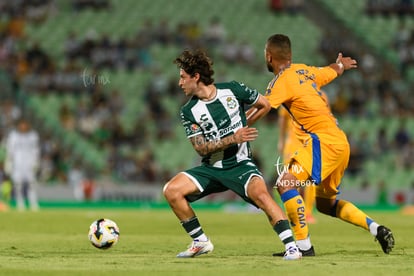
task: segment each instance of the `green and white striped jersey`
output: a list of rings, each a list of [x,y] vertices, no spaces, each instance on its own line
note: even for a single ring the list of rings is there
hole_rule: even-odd
[[[235,132],[246,125],[245,106],[253,104],[258,100],[259,96],[258,92],[236,81],[215,84],[217,91],[215,98],[209,101],[203,101],[194,95],[181,109],[181,120],[186,132],[187,138],[202,134],[207,141],[217,141]],[[213,153],[202,157],[203,164],[219,168],[225,168],[232,167],[245,160],[250,160],[251,153],[249,143],[247,142],[237,145],[232,145],[225,150]]]

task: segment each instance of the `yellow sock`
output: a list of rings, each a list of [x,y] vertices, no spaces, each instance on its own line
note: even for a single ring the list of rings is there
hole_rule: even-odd
[[[306,213],[307,216],[312,215],[315,199],[315,188],[317,188],[313,185],[308,185],[310,186],[305,186],[304,191],[304,198]]]
[[[282,200],[288,216],[290,221],[291,226],[295,235],[296,240],[302,240],[308,238],[308,226],[306,221],[305,212],[305,208],[304,201],[297,190],[289,190],[281,195]]]
[[[332,213],[342,220],[363,228],[370,231],[369,226],[373,221],[363,212],[350,202],[343,200],[337,200],[336,213],[334,212]]]

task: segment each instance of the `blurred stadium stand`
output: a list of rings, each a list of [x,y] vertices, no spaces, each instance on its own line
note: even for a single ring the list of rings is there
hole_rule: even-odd
[[[172,61],[185,47],[197,45],[207,48],[215,63],[216,81],[238,80],[263,92],[272,76],[265,69],[263,63],[263,47],[268,36],[274,33],[289,34],[293,44],[294,62],[323,65],[334,61],[336,56],[328,55],[321,46],[326,34],[325,28],[307,16],[307,6],[312,5],[332,14],[336,20],[331,23],[340,29],[347,29],[365,45],[376,62],[374,67],[361,68],[361,72],[349,72],[333,84],[326,87],[335,114],[344,130],[349,134],[353,153],[351,173],[347,173],[344,179],[346,186],[357,190],[364,189],[367,180],[377,193],[380,189],[380,182],[385,180],[385,188],[392,190],[411,189],[414,185],[413,158],[402,153],[413,151],[414,135],[413,98],[410,94],[414,84],[414,70],[410,66],[401,74],[401,60],[396,49],[391,46],[400,21],[404,20],[414,34],[414,20],[412,16],[394,14],[386,15],[366,13],[366,1],[355,0],[343,1],[328,0],[304,1],[300,9],[271,11],[268,1],[247,0],[207,1],[185,0],[153,1],[149,0],[91,1],[99,6],[83,8],[74,5],[75,0],[44,1],[48,6],[46,15],[38,20],[26,20],[24,27],[25,35],[19,38],[13,57],[17,59],[19,54],[29,50],[37,43],[47,56],[55,72],[67,72],[73,64],[73,88],[44,87],[36,89],[39,80],[47,80],[47,73],[34,75],[29,71],[16,78],[14,70],[3,64],[0,71],[1,94],[7,95],[33,120],[44,135],[56,141],[63,152],[60,176],[44,180],[48,182],[65,182],[74,164],[81,163],[86,173],[92,173],[94,178],[109,180],[120,185],[127,183],[150,183],[157,187],[177,172],[197,163],[198,158],[185,137],[178,116],[179,107],[185,100],[177,86],[177,70]],[[112,53],[94,51],[86,58],[68,58],[67,50],[70,34],[74,34],[73,42],[84,43],[90,40],[96,43],[104,41],[119,45],[124,41],[135,59],[132,63],[126,58],[122,64],[98,64]],[[261,135],[252,145],[264,173],[271,180],[275,175],[277,134],[275,113],[257,124]],[[232,41],[239,47],[247,42],[252,51],[253,59],[243,63],[225,60],[222,51]],[[226,31],[225,42],[209,45],[201,39],[210,22],[216,16]],[[179,43],[176,31],[181,24],[191,28],[194,41],[185,44]],[[143,31],[152,31],[152,36],[167,30],[171,36],[167,42],[153,38],[145,44],[142,40]],[[86,107],[91,114],[100,114],[104,117],[97,126],[85,119],[82,126],[79,117]],[[396,138],[401,121],[410,141],[399,148]],[[356,55],[359,60],[365,57],[358,46],[359,41],[354,41],[354,46],[349,52]],[[378,143],[380,128],[385,128],[386,149]],[[334,42],[332,52],[342,51],[341,46]],[[8,34],[5,28],[0,45],[5,43]],[[119,107],[110,108],[110,104],[120,101]],[[391,64],[384,66],[383,56]]]

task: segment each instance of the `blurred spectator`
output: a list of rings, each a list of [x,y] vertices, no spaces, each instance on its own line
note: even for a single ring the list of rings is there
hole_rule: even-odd
[[[364,51],[361,56],[360,61],[359,60],[360,67],[364,76],[364,78],[370,79],[371,78],[376,78],[375,73],[377,73],[376,70],[378,66],[375,56],[371,53],[367,51]]]
[[[77,128],[79,132],[87,137],[90,137],[96,130],[99,126],[99,122],[93,114],[93,109],[88,109],[85,114],[83,112],[81,117],[78,117],[77,124]]]
[[[269,0],[268,5],[269,5],[269,9],[274,12],[277,13],[278,13],[284,10],[283,0]]]
[[[374,143],[374,151],[376,154],[376,156],[382,156],[380,155],[385,154],[389,151],[390,147],[390,144],[387,137],[387,131],[386,133],[387,128],[383,126],[378,129],[375,142]]]
[[[27,20],[31,22],[32,23],[39,24],[43,22],[49,17],[56,14],[58,11],[58,5],[57,5],[55,0],[34,0],[30,1],[23,1],[28,4],[26,10],[26,14]]]
[[[193,22],[189,22],[186,26],[186,33],[187,41],[192,48],[198,48],[202,47],[201,40],[202,31],[197,21],[191,21]]]
[[[10,57],[10,60],[14,66],[15,67],[11,68],[12,75],[15,81],[17,82],[21,81],[26,74],[29,73],[29,65],[27,61],[23,52],[17,52],[16,54]]]
[[[169,45],[172,41],[172,34],[170,28],[170,23],[168,19],[165,18],[159,21],[159,25],[154,29],[155,41],[160,44],[164,46],[165,46]]]
[[[114,89],[110,91],[108,98],[108,108],[111,113],[112,114],[117,115],[115,114],[120,114],[123,110],[125,106],[124,100],[120,91],[121,90],[115,89]]]
[[[164,94],[166,94],[168,86],[168,80],[164,73],[158,68],[156,68],[152,71],[153,75],[148,84],[147,90],[145,93],[145,98],[144,100],[148,103],[148,107],[151,115],[155,118],[160,114],[164,113],[164,108],[161,102],[163,98]]]
[[[410,141],[402,147],[401,154],[400,152],[398,163],[399,161],[400,167],[401,167],[407,170],[411,170],[414,169],[414,141]]]
[[[239,48],[239,56],[238,60],[243,64],[249,65],[253,66],[255,62],[256,58],[255,53],[253,47],[247,42],[249,41],[246,41],[242,42]]]
[[[0,125],[1,129],[3,129],[5,133],[8,133],[14,126],[16,121],[21,117],[22,113],[21,109],[11,100],[9,99],[4,100],[0,99]]]
[[[88,201],[91,201],[94,197],[94,196],[96,189],[96,184],[95,180],[94,175],[91,171],[88,171],[86,174],[82,184],[84,199]]]
[[[284,1],[284,8],[288,13],[292,15],[296,15],[298,13],[302,11],[304,4],[304,0],[291,0],[287,1]]]
[[[160,114],[157,114],[156,120],[157,124],[156,133],[156,138],[160,141],[164,140],[168,140],[172,138],[174,133],[173,130],[173,120],[172,120],[170,115],[164,110],[162,110]]]
[[[70,186],[71,186],[73,190],[74,198],[79,201],[82,201],[84,198],[84,191],[83,187],[85,176],[83,171],[80,166],[79,162],[74,162],[73,166],[69,169],[68,176],[68,182]]]
[[[385,181],[384,180],[380,180],[378,184],[378,195],[377,204],[382,204],[386,205],[388,204],[388,200],[387,197],[388,193]]]
[[[221,22],[219,17],[215,16],[210,19],[209,23],[204,32],[204,37],[207,45],[211,47],[212,46],[218,47],[224,42],[226,38],[227,32],[224,26]]]
[[[392,14],[396,14],[400,16],[401,16],[414,13],[413,5],[411,0],[367,0],[365,9],[366,13],[370,15],[379,14],[386,16],[388,16]]]
[[[233,64],[237,62],[238,57],[238,53],[239,47],[238,49],[238,44],[235,39],[236,38],[231,37],[229,40],[225,41],[224,45],[222,46],[220,50],[221,52],[221,56],[224,61],[229,64]]]
[[[410,141],[410,138],[408,130],[407,130],[405,120],[401,121],[397,130],[394,137],[394,145],[396,149],[400,151],[404,149],[404,147],[408,145]]]
[[[357,143],[358,143],[358,147],[360,148],[360,154],[363,161],[364,161],[369,157],[370,157],[372,153],[373,153],[371,144],[372,144],[369,139],[369,135],[368,131],[364,130],[361,133]]]
[[[177,45],[185,48],[185,44],[186,46],[188,41],[187,36],[186,29],[187,27],[185,23],[184,22],[180,22],[176,25],[175,30],[173,36],[173,42]]]
[[[11,131],[7,138],[6,147],[6,151],[5,172],[10,176],[12,180],[17,209],[21,211],[25,210],[25,191],[27,191],[27,196],[31,210],[35,211],[39,209],[36,190],[37,182],[37,174],[40,163],[40,148],[38,132],[31,128],[31,123],[22,117],[18,122],[15,129]]]
[[[349,108],[349,97],[350,97],[347,92],[343,87],[339,87],[339,89],[336,95],[333,99],[334,100],[330,100],[331,106],[331,108],[333,112],[333,114],[341,115],[345,115],[348,112]]]
[[[386,116],[393,116],[396,114],[398,114],[398,106],[394,96],[392,92],[390,91],[386,91],[382,100],[382,104],[381,113]]]
[[[43,72],[48,69],[48,68],[50,64],[50,59],[46,52],[41,48],[39,43],[38,42],[34,42],[32,46],[26,51],[26,59],[30,68],[31,71],[32,69],[35,73],[39,73]]]
[[[160,171],[157,166],[157,163],[154,156],[153,152],[149,150],[145,150],[137,160],[137,167],[139,171],[137,173],[139,180],[143,181],[144,182],[154,182],[158,180],[161,180],[160,177],[159,173]]]
[[[61,150],[57,140],[52,137],[51,133],[44,131],[41,137],[41,158],[39,170],[39,181],[44,183],[50,181],[55,181],[61,173],[59,171],[60,167],[59,164],[61,163],[60,158],[61,154],[60,153]]]
[[[81,70],[73,60],[69,60],[65,66],[60,70],[56,71],[52,77],[53,79],[53,88],[60,92],[77,93],[81,93],[79,92],[84,89],[84,82],[80,73]]]
[[[349,101],[348,111],[351,115],[355,116],[359,116],[363,115],[366,111],[364,107],[365,104],[367,100],[367,98],[361,86],[355,83],[350,83],[349,86],[349,92],[347,93],[351,93]]]
[[[137,62],[138,68],[150,68],[153,62],[152,56],[150,52],[150,47],[139,38],[137,38],[136,42],[135,40],[135,45],[130,45],[128,50],[132,52],[133,54],[133,58],[136,56],[138,60]],[[133,48],[136,47],[136,50]]]
[[[75,128],[75,119],[73,115],[73,113],[69,106],[66,104],[64,104],[60,106],[59,111],[59,119],[62,126],[64,128],[68,130],[74,130]]]
[[[71,0],[72,4],[72,7],[74,11],[78,12],[82,10],[90,8],[95,10],[99,10],[103,9],[107,10],[111,8],[110,1],[108,0]]]
[[[411,28],[408,27],[405,21],[400,21],[392,42],[394,48],[398,50],[407,46],[407,45],[410,40],[412,32]]]
[[[25,35],[25,26],[26,24],[25,17],[22,11],[16,11],[12,16],[12,17],[9,22],[7,29],[8,33],[11,37],[11,38],[18,39],[23,38]]]
[[[319,53],[324,56],[326,60],[331,61],[335,59],[339,52],[342,52],[344,55],[353,57],[359,60],[359,50],[358,46],[354,41],[350,39],[345,40],[342,38],[350,36],[348,35],[349,30],[343,29],[333,33],[333,32],[329,31],[325,32],[319,44]]]
[[[349,164],[347,170],[348,173],[354,176],[358,174],[361,171],[364,159],[364,153],[360,145],[358,140],[356,139],[352,133],[348,133],[348,139],[350,146],[350,155]]]
[[[65,57],[71,60],[77,57],[80,53],[79,53],[81,45],[81,42],[78,37],[76,33],[77,32],[71,31],[68,34],[66,39],[64,43],[63,44]]]

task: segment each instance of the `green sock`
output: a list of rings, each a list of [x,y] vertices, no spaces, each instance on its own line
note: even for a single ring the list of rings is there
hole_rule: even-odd
[[[287,249],[292,246],[295,246],[295,242],[293,236],[292,229],[291,231],[290,226],[288,220],[279,220],[273,227],[274,231],[276,232],[281,240],[284,244],[286,249]]]
[[[181,221],[181,223],[186,232],[190,235],[192,239],[197,239],[200,241],[207,241],[208,239],[206,235],[204,233],[199,222],[197,217],[193,217],[188,220],[184,221]]]

